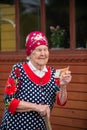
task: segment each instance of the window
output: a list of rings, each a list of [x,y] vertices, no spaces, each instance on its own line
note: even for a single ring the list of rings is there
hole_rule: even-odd
[[[82,0],[78,1],[80,0],[75,0],[76,15],[76,46],[78,49],[82,49],[87,48],[87,7],[86,0]]]
[[[15,35],[15,7],[13,1],[14,0],[9,1],[11,0],[7,1],[5,0],[1,2],[0,0],[0,51],[14,51],[16,48],[16,42],[15,38],[16,40]]]
[[[19,17],[20,21],[19,19],[20,23],[20,41],[21,45],[20,45],[22,50],[23,48],[24,50],[26,36],[32,31],[36,30],[40,30],[40,0],[20,0],[19,5],[19,7],[20,11],[19,9],[20,15]]]
[[[50,48],[56,48],[60,46],[62,48],[69,48],[70,46],[69,26],[69,0],[65,1],[67,0],[60,0],[62,1],[56,0],[49,0],[47,4],[46,5],[46,30],[50,45]],[[54,40],[54,43],[52,42],[51,37],[51,33],[50,26],[55,27],[56,29],[56,27],[64,31],[64,37],[62,36],[59,34],[57,34],[61,36],[60,37],[59,40],[56,35],[55,38],[56,40]],[[58,42],[56,42],[57,39]],[[61,33],[60,31],[59,33]],[[53,35],[55,35],[54,33]]]
[[[40,30],[45,31],[48,38],[49,46],[51,48],[55,48],[68,49],[66,50],[73,49],[86,49],[87,47],[87,25],[86,27],[87,19],[87,14],[86,1],[80,0],[82,1],[76,0],[60,0],[62,1],[56,0],[20,0],[18,1],[14,0],[2,0],[4,1],[0,1],[0,51],[10,51],[21,50],[25,48],[25,40],[27,35],[32,31],[36,30]],[[50,26],[56,27],[64,31],[64,36],[63,34],[62,40],[58,39],[56,39],[60,41],[56,43],[53,42],[55,41],[54,39],[52,43],[51,35],[52,33],[50,29]],[[74,10],[75,12],[75,16],[73,15]],[[15,14],[16,16],[16,22],[15,19]],[[16,10],[16,15],[15,12],[15,8]],[[45,4],[46,8],[44,6]],[[75,11],[74,8],[74,6],[75,7]],[[14,2],[14,1],[15,1],[15,5]],[[15,26],[16,23],[16,28]],[[61,43],[59,42],[62,41]],[[75,2],[75,6],[74,5]],[[45,17],[46,15],[46,19]]]

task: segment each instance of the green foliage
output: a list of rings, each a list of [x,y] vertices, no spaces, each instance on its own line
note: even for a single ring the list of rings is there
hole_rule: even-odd
[[[56,26],[56,29],[54,26],[50,26],[51,35],[50,40],[53,47],[61,47],[63,45],[65,38],[65,30],[60,28],[60,26]]]

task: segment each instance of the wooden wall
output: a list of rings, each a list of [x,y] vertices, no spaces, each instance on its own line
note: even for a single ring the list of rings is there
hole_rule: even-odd
[[[56,68],[60,68],[70,66],[70,69],[72,73],[72,82],[68,85],[67,90],[68,88],[68,99],[67,104],[63,107],[58,106],[55,102],[54,108],[51,115],[51,121],[53,130],[87,130],[87,61],[86,57],[85,59],[75,58],[77,57],[72,58],[71,56],[67,58],[59,56],[59,58],[55,58],[57,57],[51,54],[50,59],[48,65],[54,66]],[[16,54],[12,56],[11,55],[5,56],[0,56],[0,107],[0,123],[1,121],[4,109],[3,100],[3,96],[5,84],[8,76],[11,70],[13,64],[14,64],[21,61],[25,60],[25,59],[24,55],[16,55]]]
[[[70,69],[72,72],[72,82],[68,85],[67,90],[68,88],[68,101],[66,105],[67,106],[62,107],[62,108],[55,104],[55,106],[52,113],[52,117],[51,119],[53,127],[53,130],[59,130],[57,129],[66,130],[86,130],[87,128],[87,64],[81,63],[80,64],[78,63],[71,64],[71,63],[67,63],[66,67],[69,64],[70,64]],[[58,67],[65,66],[65,63],[57,65],[60,66]]]

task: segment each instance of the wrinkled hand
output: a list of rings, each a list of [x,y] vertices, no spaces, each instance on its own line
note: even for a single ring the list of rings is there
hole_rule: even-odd
[[[36,106],[36,110],[39,114],[40,113],[41,116],[47,116],[49,120],[50,116],[50,109],[48,105],[37,104],[39,105]]]
[[[71,82],[72,76],[71,75],[71,71],[67,69],[65,73],[62,75],[60,75],[60,86],[66,85]]]

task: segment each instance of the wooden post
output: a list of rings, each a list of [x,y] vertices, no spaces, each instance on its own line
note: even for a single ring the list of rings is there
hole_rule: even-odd
[[[45,34],[46,31],[46,27],[45,18],[45,0],[40,0],[40,12],[41,24],[41,32],[42,30]]]
[[[76,47],[76,36],[75,23],[75,0],[70,0],[70,40],[71,44],[70,42],[70,48],[73,49]]]

